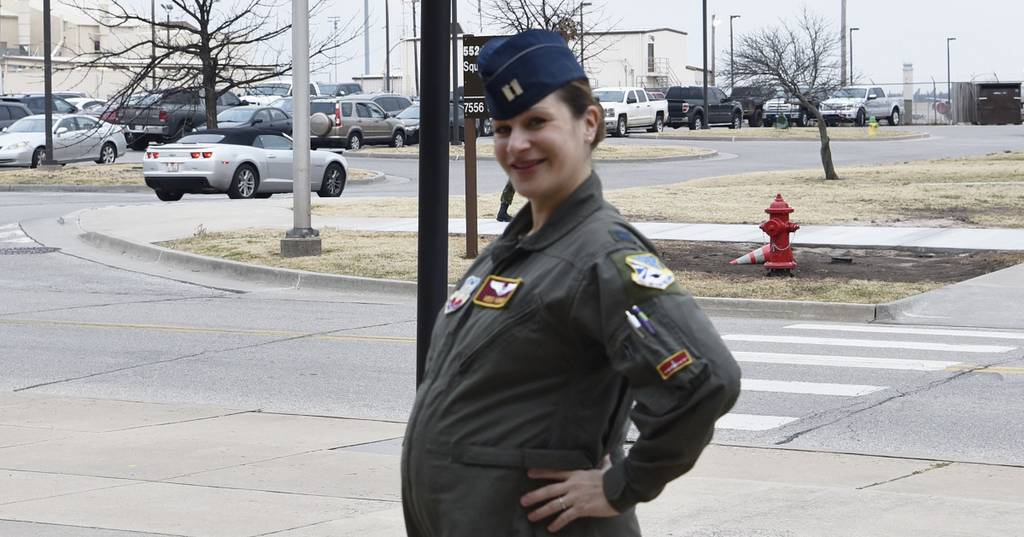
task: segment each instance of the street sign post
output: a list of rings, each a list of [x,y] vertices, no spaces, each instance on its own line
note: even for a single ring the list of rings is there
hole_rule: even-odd
[[[478,256],[477,201],[477,173],[476,120],[489,118],[484,97],[484,86],[478,71],[477,60],[480,50],[489,40],[498,36],[483,36],[463,35],[462,61],[464,86],[463,107],[465,142],[466,241],[466,257],[472,259]]]

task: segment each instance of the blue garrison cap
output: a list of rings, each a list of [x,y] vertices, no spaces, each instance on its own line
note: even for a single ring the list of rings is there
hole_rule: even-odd
[[[572,81],[588,79],[584,71],[560,34],[545,30],[529,30],[507,38],[490,39],[478,54],[478,68],[484,84],[486,104],[493,119],[509,119],[523,112],[556,90]]]

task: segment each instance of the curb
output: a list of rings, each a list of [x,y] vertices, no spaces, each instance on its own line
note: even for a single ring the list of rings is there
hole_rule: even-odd
[[[23,184],[14,184],[10,185],[0,185],[0,192],[73,192],[96,193],[151,193],[153,189],[144,185],[45,185]],[[374,170],[366,170],[373,171],[377,174],[368,179],[351,179],[346,181],[346,185],[353,184],[360,185],[381,183],[386,181],[386,173]]]
[[[636,137],[647,139],[662,140],[710,141],[740,142],[744,141],[773,142],[813,142],[820,141],[820,138],[794,138],[784,139],[764,137],[748,137],[726,136],[703,137],[687,136],[683,135],[677,136],[672,135],[668,136],[648,134],[640,134]],[[891,137],[858,139],[854,140],[846,139],[834,139],[830,138],[830,143],[841,142],[878,142],[901,141],[923,139],[931,137],[928,133],[922,133],[910,135]]]
[[[697,155],[673,156],[630,159],[593,159],[593,162],[604,164],[629,163],[658,162],[685,161],[715,158],[719,156],[719,152],[711,150],[710,152]],[[358,158],[373,159],[380,158],[385,159],[414,160],[419,159],[419,155],[405,154],[354,155],[351,153],[346,153],[346,158]],[[478,156],[477,161],[496,161],[496,158],[492,156],[486,156],[482,157]],[[450,156],[448,161],[459,162],[466,160],[461,156]]]
[[[183,252],[150,244],[142,244],[95,232],[85,232],[79,238],[95,247],[134,258],[192,272],[205,272],[210,274],[283,287],[314,289],[355,291],[394,294],[415,295],[417,291],[416,282],[327,274],[298,270],[259,266]],[[888,315],[890,305],[854,304],[819,302],[696,297],[697,304],[709,314],[746,317],[765,316],[781,319],[850,322],[868,322],[876,320],[878,308]]]

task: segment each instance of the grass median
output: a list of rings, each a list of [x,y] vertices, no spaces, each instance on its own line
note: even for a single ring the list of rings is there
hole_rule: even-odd
[[[651,134],[646,136],[662,139],[697,139],[706,138],[713,139],[727,137],[742,139],[800,140],[813,141],[820,141],[818,127],[792,127],[785,129],[778,129],[771,127],[751,127],[738,129],[722,129],[718,128],[703,130],[668,129],[658,134]],[[924,133],[919,132],[895,129],[879,126],[873,134],[868,127],[829,127],[828,132],[830,140],[841,141],[916,138]]]
[[[141,164],[124,163],[116,164],[108,165],[88,164],[63,166],[53,170],[22,168],[0,169],[0,185],[59,185],[106,186],[145,185]],[[367,180],[376,176],[378,172],[353,168],[349,168],[349,179],[354,181]]]

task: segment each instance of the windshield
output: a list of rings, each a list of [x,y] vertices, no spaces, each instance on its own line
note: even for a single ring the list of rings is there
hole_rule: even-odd
[[[401,112],[395,117],[398,119],[420,119],[420,111],[419,106],[410,106]]]
[[[845,88],[836,92],[832,97],[839,98],[865,98],[867,90],[862,88]]]
[[[624,91],[598,91],[594,93],[594,97],[601,102],[622,102],[624,98]]]
[[[251,109],[236,107],[221,112],[217,117],[218,121],[241,122],[245,122],[249,121],[257,109]]]
[[[188,144],[196,144],[217,143],[221,141],[226,137],[222,134],[191,134],[183,137],[178,140],[177,143]]]
[[[274,84],[263,84],[254,86],[249,90],[248,94],[254,96],[285,96],[289,94],[290,88],[290,84],[282,83],[276,83]]]
[[[7,128],[7,132],[37,133],[41,133],[45,132],[44,126],[45,118],[24,118],[17,121],[12,124]],[[53,124],[57,124],[55,120]]]
[[[290,114],[293,112],[292,99],[290,98],[284,98],[276,100],[269,105],[278,108],[287,112]]]

